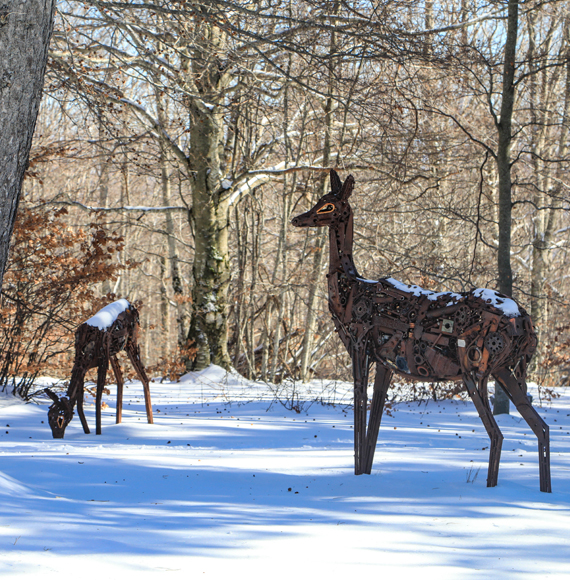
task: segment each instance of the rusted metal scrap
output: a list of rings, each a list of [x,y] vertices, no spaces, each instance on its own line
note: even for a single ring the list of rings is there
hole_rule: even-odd
[[[125,350],[130,361],[143,385],[146,411],[148,423],[153,423],[149,381],[140,358],[140,348],[138,344],[139,324],[139,312],[126,300],[122,299],[110,304],[77,328],[75,335],[75,359],[70,382],[66,395],[60,398],[51,389],[45,389],[46,394],[54,401],[48,411],[48,420],[54,438],[63,438],[65,430],[73,417],[75,404],[85,433],[90,433],[83,409],[85,374],[92,368],[98,368],[96,396],[96,434],[101,434],[101,404],[106,375],[110,364],[113,370],[117,383],[116,424],[122,421],[123,379],[117,356],[120,351]]]
[[[409,286],[389,277],[378,280],[365,280],[359,274],[352,258],[353,236],[353,213],[348,201],[354,186],[354,179],[349,175],[343,184],[337,173],[331,169],[331,192],[321,198],[312,209],[292,219],[292,225],[299,227],[330,227],[330,263],[328,276],[329,307],[336,329],[352,360],[354,385],[355,474],[370,473],[387,390],[394,373],[412,380],[429,381],[463,380],[491,440],[487,484],[490,488],[497,485],[500,458],[503,436],[493,416],[488,402],[487,383],[491,375],[500,384],[537,437],[539,450],[540,491],[551,492],[549,448],[549,428],[529,402],[527,395],[526,376],[528,365],[536,349],[537,339],[530,316],[523,308],[510,298],[489,289],[478,289],[461,293],[428,291],[413,285]],[[376,373],[369,421],[367,426],[367,388],[370,365],[376,362]]]

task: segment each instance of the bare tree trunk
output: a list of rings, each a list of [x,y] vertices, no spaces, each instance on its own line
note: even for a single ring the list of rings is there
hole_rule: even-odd
[[[505,44],[502,98],[500,117],[497,125],[498,137],[497,165],[499,181],[499,236],[498,259],[498,284],[500,292],[512,297],[511,241],[512,205],[511,150],[512,136],[512,121],[515,93],[514,81],[517,35],[518,31],[518,0],[509,0],[508,9],[507,35]]]
[[[286,294],[286,282],[288,278],[287,257],[287,230],[289,223],[292,193],[294,189],[294,185],[296,181],[295,176],[292,177],[293,186],[289,187],[287,175],[285,176],[283,188],[284,194],[283,198],[282,219],[276,255],[276,262],[274,270],[273,283],[276,283],[278,270],[279,265],[281,269],[281,287],[278,297],[278,307],[274,334],[273,339],[272,360],[269,378],[269,382],[275,382],[275,377],[279,360],[279,355],[281,335],[281,329],[283,318],[285,314]],[[286,155],[286,162],[290,161]],[[287,154],[289,150],[287,146],[286,150]]]
[[[1,287],[24,175],[27,165],[42,92],[48,47],[53,25],[55,0],[10,0],[0,5],[0,224],[0,283]]]
[[[167,238],[168,250],[168,260],[170,267],[170,277],[176,305],[177,335],[177,342],[180,347],[185,347],[187,338],[187,317],[186,302],[184,299],[184,290],[182,280],[180,273],[179,258],[176,247],[176,242],[174,234],[174,222],[170,212],[166,212],[165,217],[165,226]],[[162,202],[165,207],[172,204],[171,195],[171,180],[168,163],[168,147],[162,138],[159,142],[160,154],[161,184],[162,196]],[[155,90],[159,123],[165,128],[167,116],[164,108],[164,104],[159,90]]]
[[[424,13],[424,26],[426,30],[431,30],[433,27],[433,0],[425,0]],[[424,43],[423,51],[425,55],[429,54],[431,47],[429,41]],[[431,35],[430,35],[425,38],[431,38]]]
[[[307,313],[301,360],[300,377],[302,381],[308,381],[315,330],[317,293],[319,286],[318,281],[321,275],[325,258],[324,246],[328,237],[326,228],[318,233],[317,241],[315,247],[316,254],[314,259],[308,301]],[[324,108],[325,116],[325,131],[323,148],[322,167],[329,167],[331,152],[331,138],[333,115],[333,85],[335,60],[331,57],[329,64],[328,95]],[[317,197],[322,197],[327,191],[327,181],[326,174],[323,174],[320,190]],[[330,39],[330,54],[333,55],[336,49],[336,35],[333,28]],[[338,12],[339,5],[336,1],[333,10],[333,15]]]
[[[187,320],[186,302],[184,299],[184,290],[179,265],[179,261],[174,234],[174,222],[171,214],[168,211],[165,216],[168,251],[168,259],[170,267],[170,276],[172,288],[174,292],[174,300],[176,304],[177,338],[178,345],[182,347],[186,344]],[[165,157],[166,151],[161,150],[161,176],[163,204],[166,206],[172,203],[170,198],[171,182]]]
[[[505,44],[502,95],[500,118],[497,124],[498,136],[497,166],[499,182],[499,208],[498,281],[499,291],[508,296],[512,296],[511,243],[512,209],[511,146],[512,140],[512,120],[515,96],[515,87],[514,82],[516,50],[518,30],[518,10],[519,0],[509,0],[508,5],[507,32]],[[502,388],[496,383],[493,414],[509,414],[509,400]]]
[[[460,15],[460,20],[462,23],[468,21],[468,9],[466,0],[461,0]],[[460,34],[461,34],[461,42],[463,47],[466,47],[468,44],[468,31],[466,26],[462,26]]]
[[[167,269],[165,256],[161,255],[159,260],[160,272],[160,331],[161,357],[167,357],[170,347],[169,341],[170,335],[169,325],[170,317],[169,301],[166,282],[166,273]]]
[[[286,311],[289,273],[287,258],[287,238],[290,225],[290,218],[292,203],[292,198],[298,178],[294,173],[292,177],[284,175],[281,223],[273,275],[272,284],[276,285],[280,273],[281,278],[279,293],[277,299],[277,314],[275,322],[275,329],[273,338],[272,359],[269,377],[269,382],[275,382],[276,374],[280,358],[281,332]],[[283,113],[284,161],[287,167],[292,158],[298,158],[299,151],[294,155],[291,140],[289,135],[291,110],[290,105],[290,94],[291,88],[290,83],[286,82],[283,92]],[[288,60],[287,77],[291,75],[292,55],[288,54]],[[286,364],[288,339],[286,337],[283,360]],[[300,149],[303,140],[299,140],[297,145]]]
[[[309,291],[307,313],[306,317],[301,359],[300,379],[304,382],[310,379],[309,373],[314,336],[316,319],[317,294],[319,286],[319,280],[322,276],[322,272],[326,254],[323,250],[328,232],[324,229],[318,232],[315,247],[315,253],[310,281],[311,285]]]
[[[539,206],[551,206],[545,210],[537,213],[534,223],[535,227],[533,243],[533,254],[531,288],[531,313],[538,335],[538,350],[534,360],[537,369],[539,368],[542,357],[546,355],[545,346],[549,321],[549,304],[546,291],[552,253],[552,244],[557,226],[557,211],[555,207],[560,196],[565,173],[565,164],[559,162],[554,177],[547,168],[541,167],[546,175],[545,182],[539,189],[541,194],[540,199],[534,202]],[[557,159],[566,159],[569,147],[568,142],[570,134],[569,126],[570,122],[570,18],[567,17],[564,24],[564,40],[563,53],[566,63],[561,82],[564,95],[564,105],[556,155]],[[538,105],[549,114],[554,108],[544,97],[543,102]],[[534,158],[535,165],[544,164],[540,158],[541,150]],[[559,98],[559,93],[556,89],[552,94]],[[543,76],[548,75],[548,70],[543,70]],[[553,176],[555,184],[551,186]],[[546,127],[550,124],[547,118]]]
[[[100,157],[99,166],[99,182],[98,186],[99,192],[99,199],[98,201],[99,207],[106,208],[108,207],[109,188],[109,174],[110,164],[107,152],[101,143],[104,141],[105,132],[100,111],[98,115],[99,125]],[[106,295],[112,292],[111,282],[106,279],[101,284],[101,289],[102,295]]]
[[[125,160],[121,168],[122,180],[121,194],[120,201],[122,207],[130,204],[130,166],[125,158]],[[130,297],[130,270],[124,269],[118,281],[119,282],[118,287],[119,294],[123,297]],[[123,228],[124,248],[121,253],[121,260],[126,266],[129,254],[130,231],[126,222]]]
[[[538,72],[534,60],[536,49],[536,11],[530,11],[528,15],[529,42],[530,91],[531,137],[532,162],[536,183],[534,198],[535,212],[533,220],[531,287],[531,314],[538,338],[538,350],[532,363],[536,370],[543,355],[543,347],[548,321],[548,303],[546,289],[551,245],[556,222],[556,210],[552,205],[547,209],[541,209],[548,205],[548,195],[551,189],[551,174],[545,166],[544,158],[548,156],[547,147],[547,138],[550,131],[553,106],[549,102],[549,81],[556,80],[555,76],[548,68]],[[564,158],[566,153],[566,138],[565,123],[562,122],[558,158]],[[565,113],[568,109],[569,103],[568,84],[564,93]],[[549,45],[552,39],[552,33],[545,38]],[[542,81],[539,88],[537,81],[538,77]]]
[[[246,309],[245,300],[245,294],[244,290],[245,286],[244,277],[247,260],[246,251],[241,231],[241,227],[240,214],[238,208],[238,203],[234,208],[234,222],[236,229],[236,242],[237,274],[234,282],[235,286],[236,299],[235,310],[235,332],[234,355],[234,367],[240,369],[240,358],[242,350],[242,342],[244,338],[244,329],[245,325],[244,320],[246,316],[244,313]],[[243,357],[247,357],[246,352]]]

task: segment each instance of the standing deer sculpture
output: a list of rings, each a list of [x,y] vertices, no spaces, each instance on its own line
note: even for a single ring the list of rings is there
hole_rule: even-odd
[[[146,411],[148,423],[153,423],[153,419],[148,378],[140,358],[140,348],[138,344],[139,316],[137,309],[124,299],[120,299],[105,307],[91,318],[79,326],[75,334],[75,359],[70,382],[66,395],[60,398],[51,389],[45,389],[46,394],[54,401],[48,411],[48,420],[54,438],[63,438],[66,427],[72,421],[75,404],[85,433],[90,433],[83,409],[85,374],[92,368],[97,368],[96,406],[96,434],[101,435],[101,407],[103,390],[108,369],[110,362],[117,382],[116,424],[122,421],[123,379],[117,356],[118,352],[125,350],[130,361],[143,385]]]
[[[336,329],[352,360],[354,383],[354,428],[355,474],[370,474],[387,391],[394,373],[416,381],[463,381],[490,438],[490,450],[487,483],[488,488],[497,485],[500,458],[503,436],[492,414],[488,400],[487,383],[490,376],[494,377],[538,438],[540,491],[551,492],[549,445],[549,428],[529,402],[526,381],[527,367],[536,349],[537,339],[530,316],[513,300],[492,290],[480,289],[460,293],[427,291],[415,285],[409,286],[389,277],[375,281],[363,279],[359,274],[353,260],[353,213],[348,200],[354,188],[354,178],[349,175],[343,184],[335,170],[330,170],[331,192],[323,196],[312,209],[292,219],[292,225],[298,227],[329,227],[330,262],[328,275],[329,307]],[[371,362],[377,363],[369,420],[367,425],[367,388]]]

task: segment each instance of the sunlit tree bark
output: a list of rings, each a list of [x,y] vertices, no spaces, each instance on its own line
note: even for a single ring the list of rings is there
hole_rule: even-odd
[[[27,165],[42,92],[48,48],[53,25],[55,0],[10,0],[0,5],[0,272],[1,287],[22,184]]]

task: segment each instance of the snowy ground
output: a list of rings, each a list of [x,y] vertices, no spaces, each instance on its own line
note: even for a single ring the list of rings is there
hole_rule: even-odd
[[[64,440],[53,440],[47,422],[47,405],[19,404],[7,397],[0,399],[0,578],[125,578],[131,571],[136,578],[308,578],[351,578],[356,574],[381,574],[381,578],[461,579],[566,578],[570,577],[570,393],[540,410],[551,428],[553,494],[539,493],[536,439],[517,413],[498,418],[505,437],[498,488],[486,488],[488,439],[471,403],[459,401],[398,406],[392,417],[384,416],[372,475],[353,476],[352,415],[344,409],[350,395],[342,385],[324,394],[340,405],[302,404],[300,414],[277,403],[267,386],[241,381],[214,368],[200,374],[187,375],[181,383],[151,384],[155,424],[146,424],[140,384],[128,384],[122,425],[114,425],[114,388],[103,416],[103,435],[84,435],[77,417],[69,426]],[[87,406],[87,419],[94,432],[94,406]],[[305,399],[313,399],[323,386],[313,384]]]

